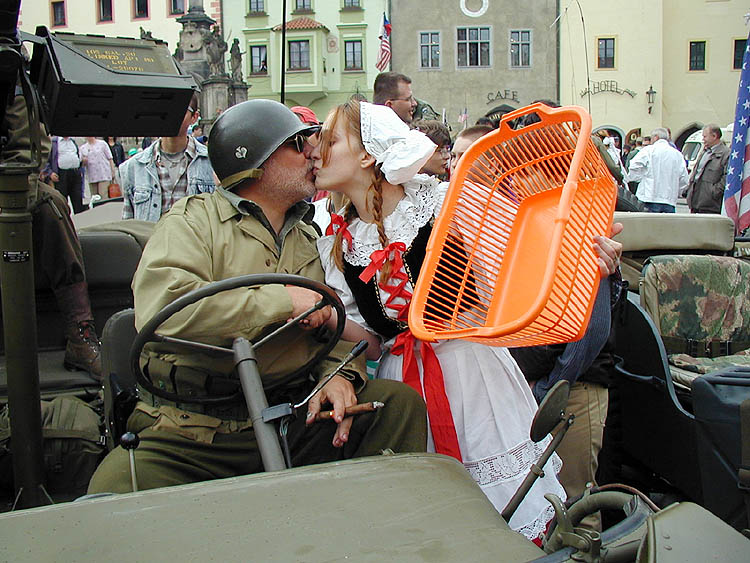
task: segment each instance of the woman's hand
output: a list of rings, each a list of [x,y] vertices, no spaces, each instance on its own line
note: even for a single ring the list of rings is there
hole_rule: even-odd
[[[599,266],[602,277],[607,277],[615,272],[620,263],[620,259],[623,247],[619,242],[607,237],[594,236],[594,249],[598,257]],[[624,226],[620,223],[614,223],[609,237],[613,237],[622,232]]]

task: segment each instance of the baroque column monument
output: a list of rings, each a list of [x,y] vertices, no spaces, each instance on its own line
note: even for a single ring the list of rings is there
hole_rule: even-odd
[[[241,54],[238,49],[232,51],[232,75],[228,74],[226,70],[225,57],[228,47],[218,23],[204,12],[202,0],[190,0],[189,12],[175,20],[183,26],[179,36],[179,42],[174,56],[180,63],[184,71],[192,74],[201,88],[201,120],[207,133],[211,125],[222,111],[235,104],[247,100],[247,90],[249,86],[243,81],[241,70],[237,73],[237,67],[241,68]]]

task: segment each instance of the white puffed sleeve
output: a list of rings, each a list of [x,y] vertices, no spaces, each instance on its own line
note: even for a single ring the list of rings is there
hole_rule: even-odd
[[[367,324],[359,311],[352,293],[341,270],[339,270],[334,261],[331,251],[333,247],[335,236],[331,235],[322,237],[317,240],[317,246],[323,268],[325,275],[325,283],[335,291],[341,300],[344,306],[347,318],[361,326],[370,332],[376,334]]]

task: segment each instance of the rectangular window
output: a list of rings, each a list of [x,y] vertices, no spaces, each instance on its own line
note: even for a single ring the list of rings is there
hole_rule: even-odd
[[[598,38],[598,49],[597,68],[602,69],[611,69],[615,68],[615,38]]]
[[[298,11],[310,11],[311,9],[311,0],[295,0],[295,10]]]
[[[170,5],[169,7],[171,15],[184,14],[185,12],[185,0],[169,0]]]
[[[133,5],[134,9],[134,18],[147,18],[149,14],[148,13],[149,11],[148,0],[135,0]]]
[[[344,7],[347,8],[359,8],[360,6],[360,0],[344,0]]]
[[[51,3],[52,9],[52,27],[62,26],[66,26],[65,5],[64,1],[56,1]]]
[[[510,30],[510,66],[513,68],[527,68],[531,66],[531,30]]]
[[[288,41],[289,51],[289,70],[310,70],[310,46],[308,40],[303,40],[299,41]]]
[[[251,62],[251,68],[250,70],[251,74],[267,74],[267,50],[266,46],[250,46]]]
[[[363,70],[362,57],[362,40],[354,40],[352,41],[345,41],[345,70]]]
[[[253,13],[262,13],[265,11],[264,4],[264,0],[250,0],[250,12]]]
[[[734,42],[734,50],[733,65],[733,69],[738,70],[742,69],[744,55],[746,47],[746,39],[735,39]]]
[[[421,68],[440,68],[440,39],[439,32],[429,32],[420,32],[420,64]]]
[[[109,22],[113,21],[112,0],[98,0],[97,4],[98,10],[98,22]]]
[[[457,28],[457,37],[458,67],[486,67],[490,66],[490,27],[469,27],[467,28]]]
[[[706,41],[691,41],[689,48],[689,71],[704,71],[706,67],[705,55],[706,51]]]

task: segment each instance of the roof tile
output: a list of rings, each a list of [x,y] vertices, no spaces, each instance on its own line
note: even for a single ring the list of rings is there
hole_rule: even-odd
[[[328,28],[323,24],[309,17],[299,17],[286,22],[286,30],[307,30],[324,29],[328,32]],[[282,25],[280,24],[273,27],[273,31],[282,31]]]

